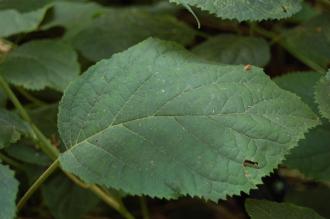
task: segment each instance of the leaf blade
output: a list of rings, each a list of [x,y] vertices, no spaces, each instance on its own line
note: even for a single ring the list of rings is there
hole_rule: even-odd
[[[251,71],[245,71],[243,66],[219,66],[205,63],[175,44],[153,39],[149,39],[124,52],[100,62],[69,87],[65,93],[60,105],[58,122],[60,135],[67,148],[66,152],[59,157],[63,168],[76,174],[87,182],[94,182],[133,194],[145,194],[157,197],[173,198],[182,195],[199,196],[214,200],[254,188],[256,184],[261,183],[261,177],[273,170],[308,128],[318,124],[318,119],[295,95],[279,89],[259,68],[253,67]],[[276,97],[283,95],[290,100],[291,105],[288,110],[283,108],[287,103]],[[246,160],[258,162],[258,169],[244,166]],[[247,148],[261,150],[256,154]],[[275,106],[276,112],[267,111]],[[239,94],[247,94],[242,100]],[[283,128],[283,124],[288,126],[293,128]],[[304,119],[304,124],[298,121]],[[230,145],[235,149],[225,146]]]

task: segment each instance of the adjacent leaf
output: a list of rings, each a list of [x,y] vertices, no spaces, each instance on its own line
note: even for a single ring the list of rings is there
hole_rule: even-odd
[[[288,203],[279,203],[263,200],[258,200],[248,199],[246,202],[246,208],[248,213],[251,218],[252,219],[266,219],[264,218],[273,219],[324,219],[324,218],[317,214],[314,210],[307,208],[298,206]]]
[[[99,200],[93,193],[88,190],[80,188],[74,184],[63,174],[59,174],[48,181],[42,188],[42,192],[45,202],[55,219],[65,219],[80,218],[86,213],[96,206]]]
[[[286,74],[285,75],[274,78],[274,81],[282,88],[290,91],[296,94],[300,97],[301,97],[304,102],[308,104],[315,113],[318,113],[317,105],[315,104],[314,97],[314,91],[316,83],[320,80],[321,76],[321,74],[315,72],[309,71],[311,72],[294,72]]]
[[[4,107],[5,106],[7,101],[7,97],[3,90],[2,89],[1,87],[0,90],[0,107]]]
[[[0,218],[3,219],[11,219],[15,218],[16,206],[16,202],[15,204],[16,197],[18,190],[18,181],[15,179],[13,171],[9,169],[9,167],[4,165],[0,163],[0,207],[1,205]]]
[[[96,17],[105,12],[105,8],[98,5],[94,3],[90,3],[68,2],[60,2],[62,1],[53,3],[53,10],[52,19],[47,23],[43,25],[43,29],[45,29],[56,26],[62,26],[67,29],[64,38],[70,38],[76,34],[91,23]]]
[[[57,124],[58,104],[51,104],[53,105],[48,105],[35,109],[31,110],[28,112],[32,119],[34,123],[41,130],[42,130],[45,135],[50,138],[54,140],[53,138],[57,136],[58,136]]]
[[[254,0],[196,0],[171,0],[169,1],[181,4],[184,6],[188,5],[197,7],[207,11],[219,17],[229,19],[236,19],[239,21],[249,20],[258,21],[268,19],[277,19],[289,17],[301,9],[301,0],[268,0],[266,1]]]
[[[298,147],[294,148],[287,158],[285,162],[290,168],[297,169],[306,176],[319,180],[330,180],[330,166],[329,162],[330,156],[330,123],[324,120],[321,125],[312,129],[306,134],[306,138],[300,141]],[[318,112],[317,107],[314,101],[314,89],[315,85],[320,79],[321,75],[314,72],[301,72],[288,74],[275,78],[275,82],[281,87],[295,93],[302,98],[302,100],[310,106],[316,114]]]
[[[154,36],[164,39],[176,41],[185,45],[191,43],[195,35],[195,31],[183,23],[168,15],[161,15],[148,13],[143,10],[125,9],[111,9],[108,13],[95,19],[93,23],[73,37],[72,40],[73,45],[87,58],[93,61],[97,61],[103,58],[109,58],[114,53],[122,51],[135,44],[145,39],[150,36]]]
[[[6,153],[12,157],[25,163],[38,165],[39,166],[48,166],[51,164],[51,160],[41,151],[36,149],[34,144],[23,144],[21,141],[20,143],[12,145],[12,146],[5,149]]]
[[[282,42],[285,48],[297,58],[310,67],[319,71],[324,71],[330,63],[330,25],[329,27],[330,19],[330,14],[324,14],[315,17],[299,26],[295,28],[288,31],[284,34]]]
[[[295,190],[292,189],[287,192],[285,197],[285,201],[288,202],[294,203],[294,204],[314,209],[316,211],[322,216],[326,218],[330,218],[330,211],[328,201],[330,198],[330,191],[329,187],[325,186],[318,186],[312,185],[307,187],[303,189],[302,190],[301,186]]]
[[[320,13],[317,8],[313,7],[309,2],[302,2],[302,9],[296,14],[290,18],[290,21],[293,21],[298,23],[307,21],[316,16],[320,14]]]
[[[36,10],[42,8],[54,0],[41,0],[43,1],[37,0],[27,0],[29,1],[23,0],[1,0],[0,3],[0,10],[12,9],[16,10],[20,12],[28,12]]]
[[[0,72],[10,83],[30,89],[37,90],[49,87],[61,91],[63,91],[70,81],[74,80],[79,75],[79,65],[77,61],[77,55],[73,49],[68,45],[58,41],[46,40],[42,40],[36,41],[29,42],[15,49],[10,53],[2,64],[0,64]]]
[[[265,66],[269,62],[270,58],[270,48],[269,44],[265,40],[261,38],[251,37],[247,37],[229,34],[224,34],[211,38],[203,43],[195,47],[192,51],[200,56],[209,60],[221,63],[230,64],[250,64],[260,66]]]
[[[144,194],[157,197],[172,198],[182,195],[201,196],[207,199],[216,200],[251,189],[261,182],[261,178],[272,171],[309,128],[319,123],[315,114],[293,94],[280,89],[257,66],[247,71],[241,66],[231,66],[206,64],[176,44],[154,39],[149,39],[109,59],[102,61],[90,69],[78,80],[71,84],[65,93],[59,108],[59,119],[58,124],[61,137],[68,150],[60,156],[61,164],[64,169],[77,175],[88,183],[96,183],[124,191],[131,194]]]
[[[17,142],[20,138],[22,133],[23,134],[27,134],[28,132],[28,127],[26,123],[18,117],[18,115],[13,112],[8,111],[4,109],[0,109],[0,149],[1,149],[9,145],[9,144]]]
[[[316,101],[318,104],[321,115],[330,120],[330,70],[328,70],[328,72],[325,77],[323,77],[317,85],[316,87],[315,96]]]
[[[9,9],[11,10],[4,10],[0,11],[0,37],[7,37],[11,35],[20,33],[29,32],[36,30],[43,19],[48,8],[44,8],[39,10],[26,13],[21,13],[15,10]]]

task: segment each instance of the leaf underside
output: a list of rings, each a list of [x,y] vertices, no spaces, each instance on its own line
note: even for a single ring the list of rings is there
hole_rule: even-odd
[[[279,19],[289,17],[301,9],[301,0],[269,0],[265,1],[255,0],[170,0],[170,2],[174,2],[179,4],[186,5],[195,6],[216,15],[216,16],[227,19],[236,19],[239,21],[243,21],[247,20],[254,21],[258,21],[268,19]]]
[[[68,150],[60,156],[61,165],[64,169],[77,175],[87,182],[96,183],[124,191],[131,194],[144,194],[155,197],[174,198],[183,195],[197,196],[215,200],[244,191],[247,192],[261,182],[261,177],[267,175],[279,164],[290,149],[294,147],[308,129],[319,123],[316,115],[296,96],[279,88],[257,67],[247,70],[242,66],[222,66],[204,63],[176,44],[154,39],[148,39],[124,52],[114,55],[111,59],[102,61],[90,69],[78,80],[71,84],[65,93],[60,105],[58,123],[60,135]]]

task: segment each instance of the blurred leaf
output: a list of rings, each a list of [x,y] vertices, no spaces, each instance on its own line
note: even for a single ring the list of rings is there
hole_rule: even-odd
[[[205,59],[221,63],[228,64],[250,64],[258,66],[265,66],[269,62],[271,54],[270,53],[270,48],[269,44],[265,40],[261,38],[251,37],[246,37],[237,35],[227,34],[223,34],[211,38],[206,41],[198,46],[194,47],[192,51]]]
[[[8,111],[4,109],[0,109],[0,149],[1,149],[11,144],[17,142],[20,138],[22,134],[28,135],[29,131],[29,127],[28,126],[16,113]]]
[[[7,101],[7,97],[3,90],[2,89],[1,87],[0,90],[0,108],[4,107],[6,105]]]
[[[4,165],[0,163],[0,207],[1,205],[0,218],[3,219],[11,219],[15,218],[16,206],[16,202],[15,204],[16,197],[18,190],[18,181],[15,179],[13,171],[9,169],[9,167]]]
[[[0,3],[0,10],[6,10],[10,9],[12,10],[16,10],[20,12],[28,12],[33,11],[39,9],[52,2],[54,0],[1,0]]]
[[[80,218],[86,213],[95,207],[100,200],[90,191],[79,187],[71,182],[66,176],[62,174],[58,174],[45,183],[42,188],[42,192],[45,202],[55,219],[67,219]]]
[[[236,19],[239,21],[244,21],[248,20],[253,21],[257,21],[269,19],[277,19],[289,17],[298,12],[301,8],[301,0],[269,0],[265,1],[255,0],[197,0],[170,0],[170,2],[174,2],[182,5],[186,7],[189,5],[198,7],[209,12],[209,13],[214,14],[219,17],[227,19]]]
[[[32,41],[22,45],[13,50],[0,65],[0,73],[11,83],[18,86],[22,86],[25,88],[35,90],[44,89],[45,87],[49,87],[59,91],[63,91],[70,81],[74,80],[79,74],[79,65],[77,61],[77,55],[73,49],[70,46],[58,41],[48,40],[42,40],[38,41]]]
[[[53,104],[51,105],[47,105],[33,110],[29,110],[29,114],[31,117],[34,123],[46,136],[51,138],[57,136],[58,136],[57,123],[58,104]]]
[[[20,143],[12,145],[12,146],[5,149],[6,153],[12,157],[25,163],[33,164],[41,166],[46,166],[50,165],[51,161],[42,151],[36,149],[33,144],[31,145],[20,142]]]
[[[330,210],[329,205],[330,195],[330,191],[329,187],[325,186],[320,186],[318,187],[308,187],[303,190],[291,190],[286,194],[285,201],[293,203],[302,206],[314,209],[316,211],[322,216],[326,218],[330,218]]]
[[[315,98],[319,108],[320,112],[321,115],[329,120],[330,120],[330,69],[329,69],[327,74],[323,77],[321,78],[320,82],[316,85]]]
[[[173,198],[184,195],[188,195],[217,200],[243,191],[247,192],[261,182],[261,178],[271,172],[291,149],[295,147],[306,131],[319,123],[317,116],[295,95],[281,89],[259,68],[253,67],[246,71],[243,66],[235,66],[206,64],[177,44],[150,38],[123,52],[115,55],[110,59],[101,61],[86,72],[80,79],[73,82],[66,91],[59,107],[59,115],[58,124],[61,137],[67,149],[60,157],[61,166],[66,170],[75,174],[89,183],[96,183],[125,191],[129,194],[148,195],[155,197]]]
[[[284,163],[290,167],[290,168],[297,169],[307,177],[311,177],[317,180],[330,180],[330,162],[329,164],[330,156],[330,123],[323,120],[323,124],[312,129],[307,133],[305,139],[301,140],[298,147],[294,148],[287,158]],[[321,76],[320,74],[313,72],[299,72],[285,75],[274,79],[277,84],[284,89],[288,90],[295,93],[302,98],[302,100],[310,106],[316,114],[318,112],[317,107],[314,101],[314,91],[315,85],[319,80]]]
[[[307,21],[316,16],[320,14],[320,12],[308,2],[304,2],[306,1],[302,2],[302,9],[296,14],[291,17],[290,16],[290,21],[293,21],[298,23]]]
[[[245,204],[247,212],[252,219],[326,219],[319,215],[311,209],[294,205],[289,203],[280,203],[263,200],[258,200],[248,199]]]
[[[195,31],[183,23],[168,15],[161,15],[148,13],[140,9],[134,9],[109,9],[108,13],[98,17],[94,20],[95,21],[71,39],[74,46],[87,58],[93,61],[97,61],[103,58],[109,58],[113,54],[122,51],[135,44],[151,36],[157,37],[163,39],[172,40],[180,43],[186,45],[192,42],[195,35]]]
[[[304,63],[309,66],[313,69],[320,71],[324,71],[330,63],[330,14],[325,14],[314,17],[301,25],[284,33],[283,37],[281,42],[288,51],[297,58]]]
[[[98,16],[105,12],[106,10],[105,8],[97,4],[93,3],[68,2],[62,2],[60,1],[53,4],[52,12],[53,12],[50,20],[41,27],[44,29],[50,28],[56,26],[63,26],[66,30],[65,38],[69,38],[73,36],[87,26]]]
[[[35,11],[25,13],[21,13],[17,11],[11,9],[5,10],[0,11],[0,37],[7,37],[14,34],[30,32],[36,30],[43,19],[47,10],[47,8],[43,8]]]

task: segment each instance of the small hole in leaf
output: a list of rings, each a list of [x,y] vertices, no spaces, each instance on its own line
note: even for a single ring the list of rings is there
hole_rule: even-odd
[[[253,168],[258,169],[260,168],[258,162],[256,162],[248,160],[244,160],[243,165],[245,167],[249,167]]]
[[[287,7],[286,6],[282,6],[282,8],[283,12],[287,13]]]

